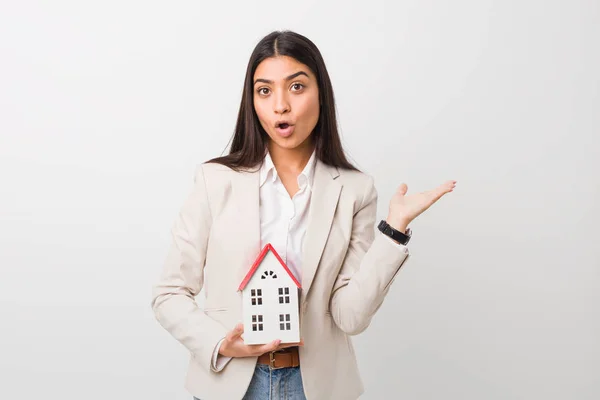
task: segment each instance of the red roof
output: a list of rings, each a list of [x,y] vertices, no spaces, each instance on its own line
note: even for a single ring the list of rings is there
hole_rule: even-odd
[[[249,271],[239,286],[238,290],[243,290],[254,274],[269,250],[272,251],[276,258],[279,262],[283,268],[293,281],[298,288],[301,288],[301,285],[291,272],[272,245],[269,242],[263,249],[257,258]]]

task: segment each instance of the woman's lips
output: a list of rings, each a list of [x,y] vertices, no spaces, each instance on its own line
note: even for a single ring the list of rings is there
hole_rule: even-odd
[[[286,138],[290,136],[294,131],[295,126],[293,125],[286,124],[282,124],[277,127],[276,128],[276,132],[282,137]]]

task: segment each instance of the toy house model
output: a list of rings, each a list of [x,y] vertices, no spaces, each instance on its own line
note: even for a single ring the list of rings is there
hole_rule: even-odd
[[[280,338],[281,343],[300,342],[299,315],[299,291],[302,287],[269,242],[263,249],[240,285],[238,290],[242,291],[243,304],[242,308],[244,329],[243,338],[245,344],[265,344]]]

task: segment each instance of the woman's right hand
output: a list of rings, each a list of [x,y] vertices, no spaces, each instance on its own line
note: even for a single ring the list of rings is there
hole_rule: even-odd
[[[288,343],[282,344],[279,339],[263,345],[246,345],[241,336],[244,331],[244,327],[242,323],[239,323],[233,330],[229,332],[219,348],[219,354],[228,357],[246,357],[259,356],[265,353],[282,349],[284,348],[304,345],[303,340],[297,343]]]

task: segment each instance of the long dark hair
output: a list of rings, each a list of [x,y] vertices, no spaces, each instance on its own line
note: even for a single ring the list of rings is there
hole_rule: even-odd
[[[316,77],[319,90],[319,98],[321,106],[318,121],[311,135],[315,145],[316,157],[326,164],[344,169],[357,170],[345,157],[338,131],[333,88],[323,58],[315,44],[307,38],[297,33],[290,31],[274,31],[263,38],[256,46],[251,55],[246,72],[242,97],[235,129],[228,155],[215,158],[207,161],[222,164],[237,171],[241,168],[251,168],[260,164],[264,158],[267,146],[268,136],[262,127],[254,108],[253,95],[253,78],[258,65],[267,58],[277,56],[288,56],[309,67]]]

